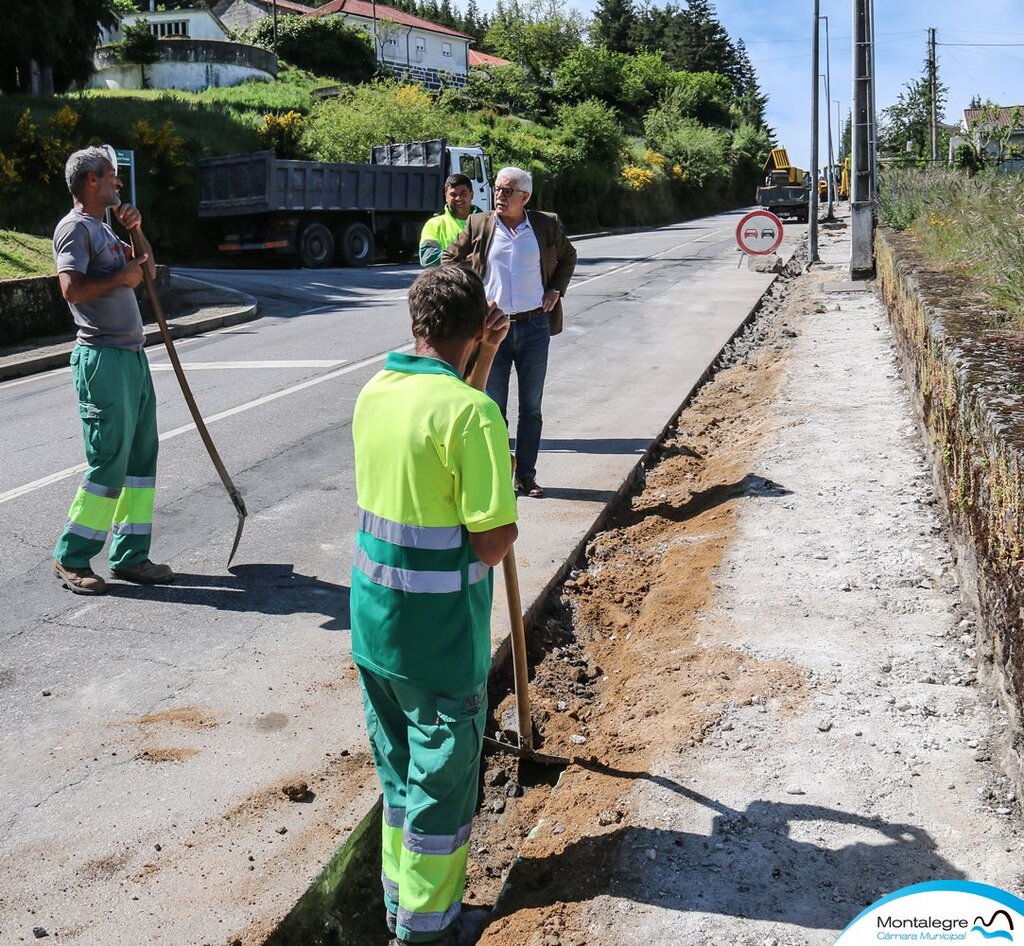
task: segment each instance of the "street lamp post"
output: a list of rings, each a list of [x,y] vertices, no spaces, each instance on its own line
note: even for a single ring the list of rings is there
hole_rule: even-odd
[[[844,158],[843,147],[843,143],[841,125],[841,112],[839,100],[832,100],[836,107],[836,156],[838,160]]]
[[[827,206],[826,221],[835,221],[834,208],[835,192],[833,166],[834,158],[831,119],[830,62],[829,25],[828,15],[822,15],[821,19],[825,22],[826,54],[826,71],[824,75],[828,134],[827,139],[828,160],[827,187]]]
[[[814,0],[814,14],[812,24],[812,104],[811,127],[811,149],[810,164],[811,184],[808,203],[808,265],[819,261],[818,246],[818,192],[817,179],[819,107],[819,34],[820,0]]]
[[[825,101],[826,107],[827,149],[826,195],[827,201],[827,209],[825,221],[830,222],[835,220],[833,208],[835,198],[833,184],[833,167],[834,163],[831,121],[831,101],[828,90],[827,76],[823,73],[820,77],[824,82],[826,89]]]

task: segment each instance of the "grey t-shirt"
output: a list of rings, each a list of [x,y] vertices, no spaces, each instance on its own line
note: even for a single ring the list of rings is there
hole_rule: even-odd
[[[88,276],[106,276],[123,268],[127,264],[126,246],[102,220],[73,208],[57,225],[53,239],[53,253],[57,273],[75,271]],[[125,286],[118,286],[90,302],[68,303],[78,329],[77,340],[81,345],[141,350],[144,342],[144,329],[138,303],[133,290]]]

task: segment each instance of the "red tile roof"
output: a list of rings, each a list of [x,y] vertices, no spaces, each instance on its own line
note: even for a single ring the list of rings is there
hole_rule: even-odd
[[[473,49],[469,49],[468,63],[470,67],[493,66],[502,66],[511,64],[511,61]]]
[[[1008,107],[997,107],[993,109],[965,109],[963,115],[968,126],[979,123],[989,127],[1004,127],[1012,125],[1016,127],[1024,126],[1024,106],[1012,106]]]
[[[470,37],[455,30],[435,24],[421,18],[381,3],[375,5],[367,0],[333,0],[311,11],[308,15],[317,16],[339,13],[362,17],[367,19],[388,20],[404,25],[466,39]]]

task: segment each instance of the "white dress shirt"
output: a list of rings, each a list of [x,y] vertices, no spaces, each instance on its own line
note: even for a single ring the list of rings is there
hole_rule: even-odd
[[[540,263],[540,248],[528,216],[514,230],[510,230],[495,213],[494,222],[494,234],[489,248],[484,280],[487,300],[495,302],[501,310],[509,314],[525,312],[541,307],[544,293]]]

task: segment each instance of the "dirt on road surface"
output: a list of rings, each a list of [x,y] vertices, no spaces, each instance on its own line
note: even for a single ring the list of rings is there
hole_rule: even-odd
[[[829,265],[830,235],[824,233],[823,267],[788,281],[726,357],[727,363],[682,414],[635,495],[588,547],[585,562],[550,603],[532,637],[534,715],[544,750],[583,760],[562,772],[494,754],[485,759],[485,800],[473,833],[468,901],[500,904],[483,946],[616,946],[620,944],[824,944],[878,896],[918,881],[965,877],[1021,893],[1020,805],[997,761],[1006,723],[978,664],[974,613],[961,588],[907,390],[899,373],[884,312],[875,294],[827,292],[824,283],[843,278],[840,232]],[[508,695],[492,714],[500,727],[514,719],[514,703]]]

